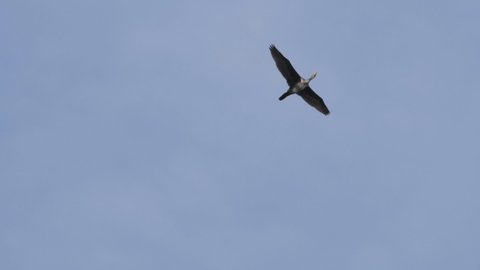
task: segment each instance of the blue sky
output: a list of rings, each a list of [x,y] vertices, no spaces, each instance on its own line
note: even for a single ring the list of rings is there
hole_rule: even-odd
[[[475,1],[246,1],[231,3],[221,1],[5,1],[0,3],[0,269],[480,269],[480,126],[479,122],[480,4]],[[273,42],[304,77],[319,72],[311,86],[326,102],[332,114],[325,117],[294,95],[279,103],[278,98],[288,87],[275,66],[267,47]]]

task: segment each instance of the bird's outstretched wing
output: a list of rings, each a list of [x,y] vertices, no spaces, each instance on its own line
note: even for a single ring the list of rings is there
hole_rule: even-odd
[[[312,106],[322,113],[326,115],[330,113],[327,107],[322,98],[315,93],[310,87],[307,87],[307,88],[297,93],[299,95],[310,105]]]
[[[277,48],[273,45],[271,45],[270,48],[271,53],[277,67],[281,73],[285,78],[286,79],[289,86],[292,86],[299,82],[301,77],[300,76],[295,70],[288,59],[283,56]]]

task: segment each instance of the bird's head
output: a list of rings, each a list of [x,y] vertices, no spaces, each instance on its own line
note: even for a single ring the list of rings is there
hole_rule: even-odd
[[[314,79],[317,75],[316,71],[315,74],[314,72],[308,80],[308,82],[309,82]]]

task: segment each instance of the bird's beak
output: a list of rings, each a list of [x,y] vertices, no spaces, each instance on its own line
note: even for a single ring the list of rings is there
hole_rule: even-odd
[[[313,80],[317,75],[316,71],[315,73],[313,73],[309,79],[309,81]]]

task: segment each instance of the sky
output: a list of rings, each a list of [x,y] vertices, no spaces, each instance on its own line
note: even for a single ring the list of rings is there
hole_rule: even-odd
[[[178,1],[8,0],[0,2],[0,231],[0,269],[206,269],[403,269],[480,269],[480,74],[480,3],[476,1],[352,1]],[[288,58],[302,76],[319,73],[310,86],[323,98],[332,113],[324,117],[296,95],[277,101],[288,86],[276,68],[267,47],[273,43]]]

